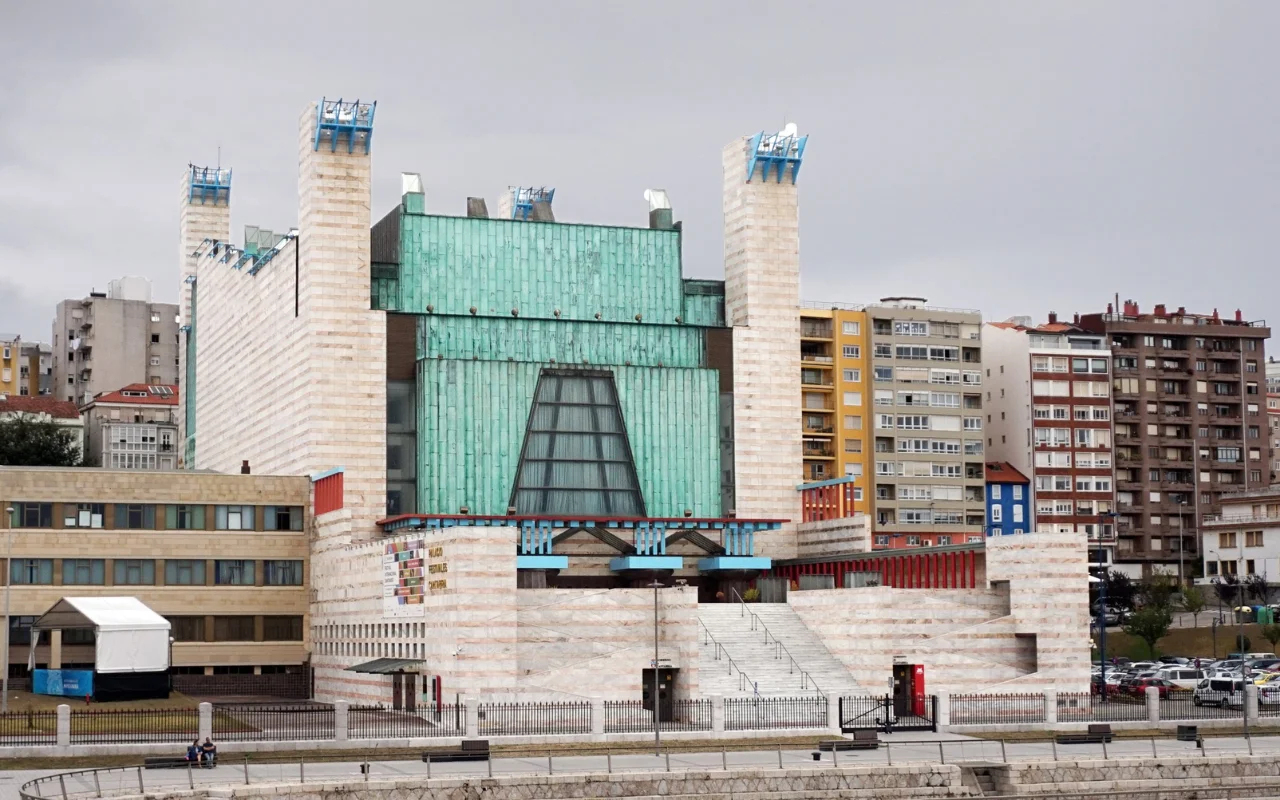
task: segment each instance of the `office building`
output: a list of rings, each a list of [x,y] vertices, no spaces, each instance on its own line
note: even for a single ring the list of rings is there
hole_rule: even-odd
[[[1106,336],[1113,358],[1113,389],[1116,473],[1116,561],[1134,574],[1175,573],[1197,547],[1196,523],[1201,517],[1221,513],[1222,494],[1266,487],[1273,481],[1271,440],[1266,436],[1264,349],[1270,331],[1262,321],[1246,321],[1239,310],[1232,317],[1188,312],[1159,305],[1144,314],[1134,301],[1125,301],[1120,307],[1078,317],[1080,328]]]
[[[26,678],[31,622],[65,596],[134,596],[172,623],[173,655],[180,690],[221,690],[228,694],[263,693],[249,675],[292,674],[301,678],[307,661],[307,540],[311,529],[310,486],[308,478],[187,472],[145,473],[129,470],[0,467],[0,501],[12,556],[0,575],[11,584],[10,675]],[[36,667],[77,668],[93,660],[91,632],[74,631],[54,636],[36,648]],[[195,676],[243,675],[232,685]]]
[[[130,384],[119,390],[99,394],[81,409],[85,423],[87,450],[94,465],[113,469],[172,470],[178,466],[178,387],[173,385]]]
[[[150,283],[143,278],[123,278],[111,281],[107,292],[94,292],[80,300],[66,300],[58,304],[53,328],[52,363],[52,394],[82,407],[98,394],[131,384],[178,385],[178,339],[177,304],[152,302]]]
[[[983,338],[989,408],[986,413],[988,451],[993,458],[1007,462],[1033,480],[1035,530],[1082,534],[1094,550],[1089,563],[1115,564],[1115,466],[1111,394],[1112,363],[1107,337],[1058,320],[1052,312],[1046,324],[1035,325],[1026,317],[985,325]]]

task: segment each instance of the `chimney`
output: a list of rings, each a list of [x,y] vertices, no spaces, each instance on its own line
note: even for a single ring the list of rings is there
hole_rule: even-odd
[[[1186,316],[1186,307],[1180,306],[1177,310],[1177,315],[1182,316]]]
[[[484,198],[467,197],[467,217],[472,218],[488,218],[487,204]]]
[[[1163,317],[1167,316],[1167,312],[1165,304],[1157,304],[1154,308],[1154,312],[1155,316]]]
[[[1080,321],[1080,316],[1079,312],[1075,312],[1073,316],[1073,324],[1079,325]],[[1108,310],[1110,313],[1110,308]]]
[[[1243,317],[1241,309],[1235,309],[1235,321],[1239,323],[1243,323]]]
[[[1138,304],[1131,300],[1126,300],[1123,305],[1123,316],[1139,316],[1140,312]]]
[[[1214,308],[1212,315],[1212,319],[1216,324],[1220,319],[1218,309]]]
[[[245,475],[251,474],[250,464],[248,460],[243,460],[240,469],[240,474]]]
[[[1108,303],[1107,306],[1107,314],[1109,315],[1114,313],[1114,308],[1112,303]]]
[[[673,230],[673,214],[669,200],[665,190],[657,189],[646,189],[643,195],[649,206],[649,228],[657,230]]]
[[[1057,319],[1057,315],[1055,311],[1050,311],[1048,314],[1048,324],[1056,324],[1058,320]]]

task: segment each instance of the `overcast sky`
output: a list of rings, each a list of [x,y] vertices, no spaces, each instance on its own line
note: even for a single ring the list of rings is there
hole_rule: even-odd
[[[894,294],[922,295],[939,305],[981,308],[988,319],[1102,309],[1112,295],[1204,311],[1242,307],[1247,317],[1280,320],[1275,260],[1280,202],[1280,2],[1123,2],[702,1],[342,2],[0,3],[0,330],[48,341],[55,304],[128,273],[149,276],[161,301],[177,298],[178,185],[187,162],[234,167],[233,236],[249,223],[283,231],[296,223],[296,126],[301,107],[323,95],[378,101],[373,154],[375,220],[396,202],[401,170],[423,173],[429,211],[462,214],[468,194],[495,198],[509,184],[554,185],[558,219],[644,225],[646,187],[666,188],[685,227],[685,275],[721,277],[720,148],[733,137],[794,122],[811,137],[800,179],[803,297],[854,303]]]

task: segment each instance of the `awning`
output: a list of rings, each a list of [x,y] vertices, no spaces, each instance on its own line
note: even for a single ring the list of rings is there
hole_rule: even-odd
[[[349,667],[344,671],[372,674],[389,674],[410,671],[415,671],[422,667],[423,661],[410,659],[380,658]]]
[[[159,672],[170,668],[170,622],[134,597],[117,596],[113,597],[63,597],[33,624],[32,651],[29,662],[33,664],[34,650],[41,630],[92,629],[96,632],[95,653],[95,672],[103,673]]]

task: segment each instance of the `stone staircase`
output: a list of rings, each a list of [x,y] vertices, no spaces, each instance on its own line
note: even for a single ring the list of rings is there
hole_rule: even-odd
[[[761,620],[753,626],[752,617],[737,603],[699,604],[699,672],[700,694],[732,696],[767,695],[801,695],[819,692],[840,695],[866,694],[842,663],[837,660],[791,608],[785,603],[755,603],[746,607]],[[775,640],[780,641],[786,649],[780,656]],[[749,682],[740,681],[739,670],[746,673]],[[764,628],[768,628],[769,642],[765,643]],[[717,642],[723,655],[717,659]]]

